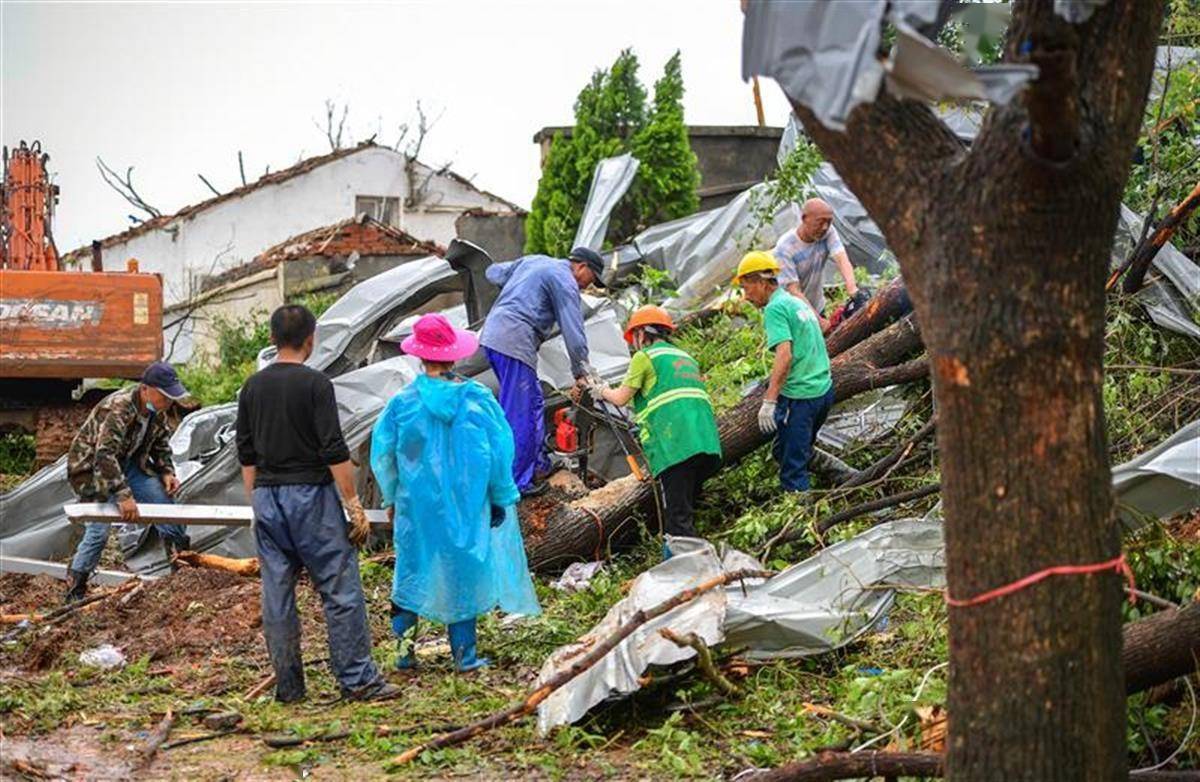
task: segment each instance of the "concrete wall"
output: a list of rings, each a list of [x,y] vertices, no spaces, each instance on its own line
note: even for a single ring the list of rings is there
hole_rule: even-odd
[[[525,232],[524,227],[525,215],[511,212],[500,213],[465,213],[457,218],[455,224],[458,237],[471,242],[483,249],[497,262],[512,260],[524,254]]]
[[[403,155],[387,148],[369,147],[276,184],[268,185],[219,203],[190,216],[176,219],[104,250],[105,268],[123,268],[126,258],[138,258],[142,270],[163,274],[165,302],[171,304],[185,300],[198,288],[196,279],[238,266],[288,238],[354,216],[355,196],[397,196],[402,203],[408,192]],[[509,206],[501,200],[483,194],[447,175],[431,178],[427,200],[415,210],[401,212],[399,227],[416,237],[445,245],[455,237],[455,218],[468,209],[508,210]],[[430,169],[419,165],[418,185]]]

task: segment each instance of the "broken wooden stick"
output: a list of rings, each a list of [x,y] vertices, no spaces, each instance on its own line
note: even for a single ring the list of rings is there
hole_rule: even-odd
[[[158,750],[168,737],[176,719],[174,711],[168,708],[163,718],[149,737],[141,752],[140,766],[144,767],[151,764]]]
[[[908,492],[905,492],[860,504],[824,518],[812,526],[816,534],[821,535],[836,525],[869,513],[907,503],[940,492],[940,482]],[[772,538],[765,547],[761,557],[766,557],[775,546],[791,543],[803,538],[809,528],[789,530],[785,530]]]
[[[61,623],[82,610],[97,603],[128,592],[140,583],[140,579],[134,578],[107,592],[100,592],[54,610],[42,616],[38,620],[23,624],[19,624],[0,639],[0,643],[7,643],[17,638],[26,631],[35,627],[50,627]]]
[[[765,578],[774,574],[769,571],[746,569],[721,574],[683,591],[649,608],[638,610],[611,635],[574,661],[569,668],[561,671],[534,689],[522,700],[458,730],[437,736],[404,752],[392,761],[392,765],[403,765],[413,760],[426,751],[461,744],[486,731],[512,723],[533,712],[546,698],[597,663],[642,625],[716,588],[749,578]]]
[[[829,719],[851,728],[860,734],[870,734],[875,735],[886,731],[877,724],[851,717],[824,706],[817,704],[806,702],[802,705],[804,712]]]
[[[258,558],[233,558],[191,551],[181,551],[172,556],[172,561],[181,562],[193,567],[229,572],[244,576],[253,577],[260,575],[260,564]]]
[[[682,635],[677,634],[668,628],[663,628],[659,630],[661,636],[680,647],[691,647],[696,653],[698,666],[703,674],[724,694],[732,697],[740,694],[740,689],[725,677],[714,665],[710,648],[704,640],[694,632],[688,632]]]

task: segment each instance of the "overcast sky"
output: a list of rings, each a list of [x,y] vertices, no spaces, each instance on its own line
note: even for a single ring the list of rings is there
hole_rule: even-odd
[[[527,207],[536,189],[539,153],[531,138],[542,125],[571,124],[573,99],[596,67],[609,65],[623,47],[635,48],[648,90],[674,49],[682,49],[686,119],[691,124],[754,124],[751,88],[740,80],[741,16],[737,0],[698,0],[618,2],[413,2],[389,4],[205,3],[91,4],[0,3],[0,134],[5,145],[38,138],[51,156],[50,169],[62,192],[54,230],[61,252],[129,227],[131,208],[101,181],[94,162],[97,155],[120,171],[133,164],[135,184],[145,199],[167,214],[211,196],[197,172],[223,191],[240,185],[236,154],[243,150],[248,181],[329,149],[319,128],[327,98],[350,106],[348,126],[355,141],[379,132],[378,140],[391,143],[419,98],[437,120],[421,155],[428,163],[447,163],[480,186]],[[763,82],[768,124],[784,124],[788,110],[777,85]]]

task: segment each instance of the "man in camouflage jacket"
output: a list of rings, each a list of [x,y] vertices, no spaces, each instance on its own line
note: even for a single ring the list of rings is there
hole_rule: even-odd
[[[125,521],[136,521],[139,517],[137,502],[170,503],[179,486],[174,470],[169,442],[171,432],[166,419],[170,407],[187,393],[170,364],[158,362],[147,368],[139,385],[113,393],[96,405],[74,439],[68,452],[67,476],[72,489],[82,502],[116,502]],[[88,523],[68,571],[68,601],[80,599],[86,594],[87,582],[98,563],[112,525],[105,523]],[[182,525],[155,525],[169,559],[176,551],[188,550],[190,543]]]

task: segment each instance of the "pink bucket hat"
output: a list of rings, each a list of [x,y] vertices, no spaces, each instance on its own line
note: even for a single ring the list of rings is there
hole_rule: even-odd
[[[431,312],[420,317],[414,326],[412,334],[402,341],[401,348],[405,353],[422,359],[439,362],[452,362],[471,356],[478,348],[478,338],[470,331],[455,329],[443,315]]]

